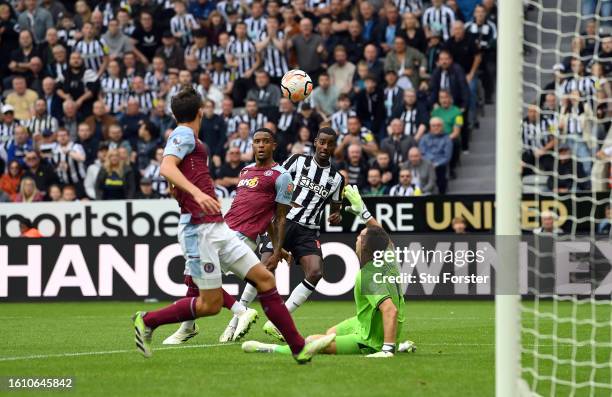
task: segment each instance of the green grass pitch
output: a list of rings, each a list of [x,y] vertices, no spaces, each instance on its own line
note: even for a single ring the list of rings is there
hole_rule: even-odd
[[[401,396],[492,396],[494,391],[494,304],[490,301],[408,301],[406,307],[407,320],[403,332],[404,337],[416,342],[418,349],[415,354],[399,354],[393,359],[370,359],[360,356],[316,356],[309,365],[299,366],[288,356],[242,353],[239,344],[218,346],[217,340],[230,317],[228,310],[215,317],[198,319],[201,334],[179,348],[162,349],[161,341],[174,330],[174,326],[160,327],[154,334],[154,355],[149,359],[142,358],[135,350],[130,315],[138,309],[154,309],[164,305],[138,302],[54,303],[1,304],[0,309],[0,327],[3,336],[0,345],[0,376],[76,376],[75,389],[66,395],[106,396],[266,396]],[[319,333],[354,313],[353,302],[308,302],[294,314],[298,328],[304,335]],[[271,341],[261,330],[265,318],[261,317],[246,338]],[[67,394],[63,392],[36,392],[29,395]],[[4,393],[0,394],[15,396],[28,394],[19,392]]]

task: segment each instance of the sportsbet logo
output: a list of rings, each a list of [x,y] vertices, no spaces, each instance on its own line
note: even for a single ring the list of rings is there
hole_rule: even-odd
[[[259,178],[257,177],[252,177],[254,178],[246,179],[241,179],[238,184],[237,187],[244,187],[253,188],[256,186],[257,186]]]

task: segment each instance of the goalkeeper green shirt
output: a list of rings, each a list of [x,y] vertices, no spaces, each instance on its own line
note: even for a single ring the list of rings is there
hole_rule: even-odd
[[[399,339],[405,317],[404,300],[401,285],[398,283],[384,282],[382,276],[399,276],[399,268],[393,263],[385,263],[380,267],[376,267],[371,260],[357,274],[354,291],[354,297],[356,306],[357,316],[360,327],[360,337],[370,346],[379,350],[382,346],[384,342],[384,330],[382,312],[377,308],[385,299],[390,298],[398,310],[396,342],[400,340]]]

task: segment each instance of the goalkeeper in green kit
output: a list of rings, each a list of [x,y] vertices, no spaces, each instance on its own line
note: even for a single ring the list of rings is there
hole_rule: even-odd
[[[389,236],[377,221],[371,215],[365,206],[356,187],[348,185],[344,188],[344,195],[351,204],[345,210],[361,217],[366,226],[357,237],[356,252],[360,262],[361,268],[357,275],[354,290],[354,296],[356,307],[356,316],[346,319],[328,330],[327,334],[336,333],[336,340],[320,353],[333,354],[365,354],[369,357],[385,358],[394,356],[395,352],[414,352],[416,348],[413,342],[407,341],[397,345],[404,319],[404,300],[401,286],[395,283],[385,282],[384,276],[399,276],[399,270],[395,262],[383,262],[384,252],[392,248],[392,243]],[[242,344],[243,351],[247,352],[291,354],[289,347],[285,345],[270,344],[254,341],[247,341]],[[323,337],[325,335],[312,335],[305,339],[308,341]]]

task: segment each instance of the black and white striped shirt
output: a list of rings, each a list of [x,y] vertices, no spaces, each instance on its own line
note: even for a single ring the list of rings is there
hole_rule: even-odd
[[[11,141],[14,137],[14,133],[15,127],[20,124],[16,121],[14,121],[10,124],[3,123],[5,122],[0,123],[0,146],[4,145]]]
[[[422,0],[394,0],[394,3],[398,9],[400,14],[411,13],[415,14],[421,11],[423,8]]]
[[[572,76],[565,80],[561,84],[561,90],[564,95],[569,95],[573,91],[579,91],[581,99],[588,101],[593,109],[597,90],[595,86],[595,79],[591,76]]]
[[[155,162],[151,162],[144,171],[143,177],[151,179],[153,191],[157,192],[160,196],[164,197],[168,197],[168,182],[164,177],[160,175],[160,164]]]
[[[330,200],[337,203],[342,201],[341,191],[344,185],[344,179],[334,164],[324,167],[320,166],[313,157],[300,154],[294,154],[285,161],[283,166],[291,175],[295,186],[292,198],[292,203],[298,206],[292,207],[286,218],[310,229],[320,229],[321,215],[324,210],[325,203]]]
[[[488,20],[484,24],[480,25],[476,24],[473,20],[465,24],[465,31],[469,36],[473,37],[481,50],[487,50],[491,49],[493,44],[497,38],[497,29],[494,23]]]
[[[224,121],[226,125],[226,136],[230,136],[236,132],[237,132],[238,126],[241,121],[241,117],[238,115],[233,115],[229,116],[223,116]]]
[[[110,113],[115,114],[121,112],[123,107],[127,100],[127,95],[129,92],[129,83],[127,78],[112,77],[108,76],[103,78],[101,82],[101,89],[104,97],[104,101],[109,110]]]
[[[60,29],[57,31],[58,35],[58,39],[68,47],[69,52],[74,48],[77,42],[76,36],[80,32],[76,29]]]
[[[94,10],[100,11],[102,13],[103,17],[103,26],[108,26],[110,20],[114,18],[115,14],[112,3],[112,1],[105,1],[104,3],[100,3],[96,6]]]
[[[67,184],[77,184],[85,179],[86,173],[86,169],[84,161],[76,161],[70,156],[70,152],[76,152],[85,156],[85,152],[82,146],[78,143],[70,142],[67,148],[63,148],[59,145],[56,146],[53,151],[53,163],[56,168],[56,172],[62,183]],[[68,164],[65,170],[58,166],[62,163]]]
[[[198,28],[198,24],[195,18],[192,14],[187,13],[183,15],[176,15],[171,18],[170,23],[170,29],[173,35],[181,34],[181,42],[184,46],[191,42],[191,31]]]
[[[130,92],[128,96],[128,100],[131,99],[136,99],[139,104],[139,111],[145,114],[149,114],[152,109],[153,109],[154,105],[155,96],[149,91],[143,91],[145,92],[138,93],[134,92]]]
[[[247,153],[248,151],[252,150],[253,141],[251,137],[244,139],[239,138],[233,139],[230,143],[230,147],[238,147],[240,150],[241,154]]]
[[[583,118],[584,108],[581,102],[576,106],[566,109],[567,118],[565,127],[567,136],[577,137],[581,138],[583,134]]]
[[[256,117],[252,117],[248,114],[243,114],[241,117],[241,121],[249,124],[250,132],[252,136],[253,134],[256,129],[264,127],[264,124],[268,121],[267,117],[263,114],[261,113],[257,113]]]
[[[264,68],[270,77],[282,78],[288,70],[287,58],[285,54],[276,47],[272,41],[271,41],[262,52],[264,64]],[[258,35],[259,41],[263,41],[268,37],[268,33],[264,30]],[[277,39],[284,39],[284,32],[279,30],[277,33]]]
[[[404,123],[404,135],[408,135],[413,137],[417,134],[419,126],[421,125],[421,121],[419,117],[419,111],[416,107],[411,109],[405,109],[402,113],[400,118]]]
[[[96,39],[89,41],[81,40],[77,42],[74,48],[74,51],[79,52],[83,58],[84,64],[86,69],[90,69],[96,72],[101,68],[104,58],[108,53],[108,48],[102,39]]]
[[[260,35],[266,28],[267,20],[262,16],[255,18],[251,16],[244,20],[247,30],[247,35],[250,39],[254,41],[258,39]]]
[[[162,84],[167,81],[167,75],[165,74],[160,77],[156,76],[155,71],[150,71],[146,73],[144,79],[145,85],[149,91],[155,92],[156,96],[160,94]]]
[[[291,127],[292,124],[295,117],[295,112],[291,112],[289,113],[281,113],[278,121],[277,126],[278,130],[284,132],[288,131]]]
[[[241,41],[237,39],[232,39],[228,46],[227,53],[233,56],[237,60],[238,64],[238,69],[237,73],[238,77],[243,77],[247,70],[251,69],[254,65],[256,61],[256,50],[255,46],[251,40],[247,39]]]
[[[224,91],[232,79],[232,75],[231,71],[227,69],[224,69],[220,71],[214,70],[211,75],[212,84],[221,90]]]
[[[351,109],[347,111],[339,110],[332,114],[331,119],[332,128],[340,135],[344,135],[348,132],[347,127],[348,121],[348,117],[356,115],[355,111]]]
[[[441,31],[444,42],[450,38],[452,26],[455,20],[455,15],[453,10],[449,7],[443,4],[441,7],[437,8],[433,6],[426,9],[422,17],[422,21],[423,27],[433,30]]]
[[[45,130],[49,130],[55,133],[59,127],[58,120],[50,115],[45,115],[41,117],[34,117],[30,119],[24,123],[27,128],[31,134],[41,133]]]
[[[213,57],[217,51],[217,47],[213,45],[204,46],[203,48],[200,48],[195,45],[191,45],[186,48],[185,52],[185,56],[190,55],[195,56],[198,60],[198,62],[202,68],[207,69],[212,62]]]
[[[522,123],[522,134],[523,150],[528,151],[534,151],[543,148],[553,137],[549,128],[548,120],[541,118],[534,122],[525,117]]]
[[[392,187],[391,188],[389,194],[391,196],[401,196],[406,197],[413,196],[416,194],[417,190],[417,186],[411,184],[408,186],[404,186],[400,184],[398,184]]]
[[[330,0],[307,0],[307,8],[311,10],[314,10],[318,8],[325,8],[329,6],[330,4]]]

